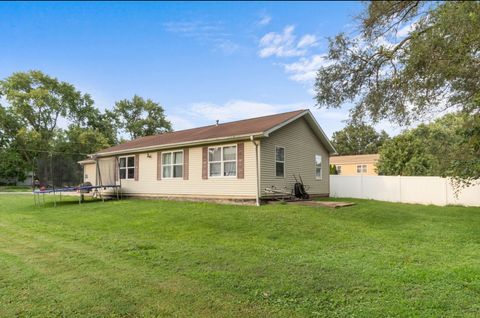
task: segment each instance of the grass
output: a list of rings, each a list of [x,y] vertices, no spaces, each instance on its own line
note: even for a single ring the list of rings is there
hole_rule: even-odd
[[[356,206],[338,209],[282,205],[254,207],[182,202],[126,200],[105,202],[88,202],[80,206],[71,197],[59,207],[33,208],[33,197],[21,195],[2,195],[0,199],[0,317],[134,317],[170,316],[183,317],[351,317],[408,316],[429,317],[454,316],[475,317],[480,313],[480,208],[422,206],[359,200]]]
[[[32,187],[30,186],[0,186],[0,192],[30,192],[32,191]]]

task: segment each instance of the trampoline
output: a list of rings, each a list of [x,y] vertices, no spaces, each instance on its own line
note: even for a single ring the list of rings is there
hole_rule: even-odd
[[[37,190],[33,191],[35,206],[45,205],[45,194],[49,194],[53,195],[54,201],[54,205],[56,208],[56,201],[57,203],[56,195],[59,194],[59,201],[62,201],[62,193],[69,192],[78,192],[79,196],[79,204],[81,204],[84,198],[84,194],[89,192],[94,191],[93,196],[99,196],[104,202],[104,196],[100,190],[106,190],[109,188],[114,190],[114,194],[118,200],[119,198],[119,191],[120,185],[100,185],[96,186],[90,185],[86,185],[84,186],[68,187]]]
[[[54,200],[54,205],[56,208],[57,202],[57,193],[59,197],[59,201],[62,201],[62,193],[68,193],[77,192],[79,196],[78,204],[82,203],[85,194],[92,192],[92,196],[95,198],[99,198],[105,201],[105,195],[104,191],[108,190],[106,195],[109,197],[115,197],[120,200],[121,192],[121,180],[118,176],[118,160],[116,157],[103,159],[94,157],[93,160],[95,161],[96,169],[95,185],[90,184],[90,182],[76,186],[55,187],[35,189],[32,193],[34,197],[35,206],[45,205],[45,195],[52,195]],[[51,169],[51,173],[53,174],[53,169]]]

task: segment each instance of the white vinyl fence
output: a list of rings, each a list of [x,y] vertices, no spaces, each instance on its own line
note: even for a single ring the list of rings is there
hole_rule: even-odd
[[[450,179],[438,177],[396,176],[346,176],[330,175],[330,196],[335,197],[342,197],[361,198],[395,202],[427,204],[439,205],[441,206],[450,204],[470,206],[480,206],[480,181],[475,185],[463,189],[456,195]]]

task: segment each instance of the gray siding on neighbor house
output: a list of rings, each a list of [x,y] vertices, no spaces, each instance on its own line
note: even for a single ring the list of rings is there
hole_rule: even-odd
[[[321,142],[316,136],[311,128],[305,119],[302,117],[270,134],[270,136],[262,140],[260,148],[260,187],[261,195],[265,196],[264,188],[274,186],[280,188],[287,186],[289,189],[293,188],[295,181],[293,174],[302,176],[304,183],[310,187],[308,191],[311,194],[320,194],[324,195],[329,194],[329,156],[328,152]],[[285,178],[280,178],[276,177],[275,170],[275,146],[280,146],[285,148]],[[322,155],[322,179],[315,179],[315,155]]]

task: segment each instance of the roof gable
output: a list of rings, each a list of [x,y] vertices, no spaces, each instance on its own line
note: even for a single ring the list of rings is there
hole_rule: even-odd
[[[308,110],[304,110],[303,112],[276,126],[270,129],[265,132],[266,136],[275,131],[285,126],[299,118],[304,117],[306,121],[312,129],[314,133],[326,148],[330,154],[335,154],[336,150],[316,120],[312,113]]]

